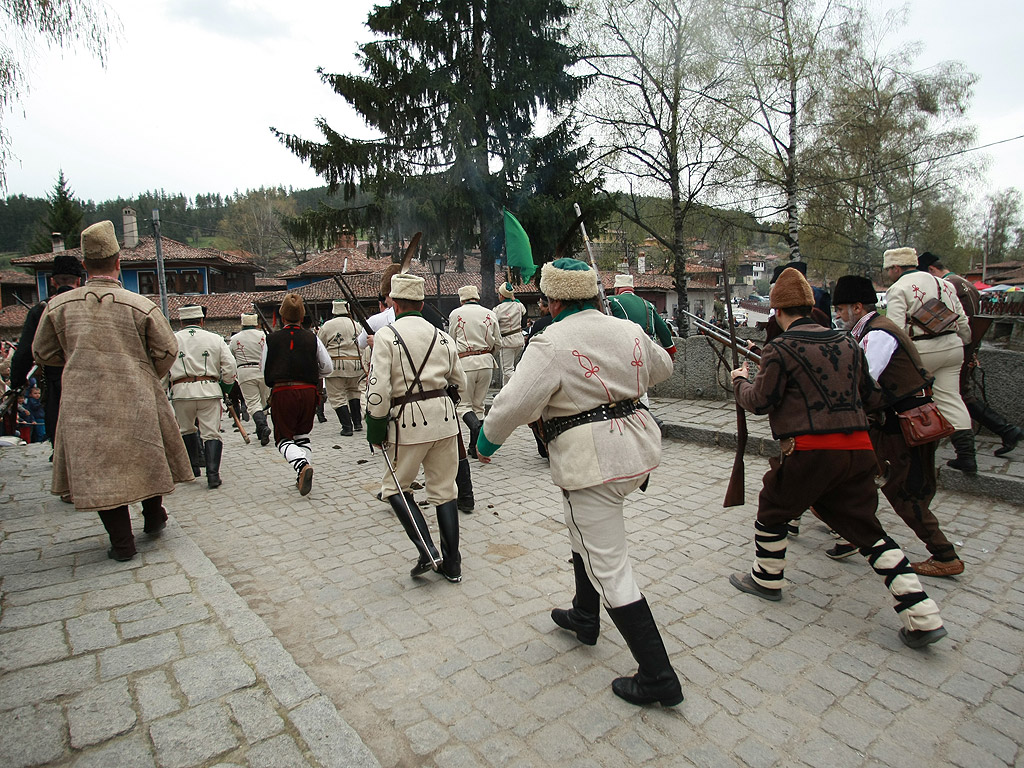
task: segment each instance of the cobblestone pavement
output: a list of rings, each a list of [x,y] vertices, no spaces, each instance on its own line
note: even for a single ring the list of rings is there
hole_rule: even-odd
[[[950,637],[921,652],[902,647],[889,593],[860,556],[835,563],[823,555],[832,538],[810,517],[790,547],[784,599],[771,604],[733,590],[726,577],[750,566],[755,498],[766,460],[747,457],[747,505],[725,510],[720,507],[733,456],[720,448],[668,440],[649,490],[627,501],[627,533],[638,581],[662,630],[687,700],[674,709],[632,707],[610,693],[611,678],[635,672],[635,663],[605,614],[599,644],[586,648],[551,623],[549,608],[569,605],[573,580],[559,497],[526,429],[519,429],[488,466],[473,464],[477,512],[461,516],[464,581],[454,586],[432,574],[415,581],[407,575],[416,555],[389,508],[374,498],[384,466],[360,437],[340,438],[334,419],[313,429],[315,476],[312,494],[298,497],[290,470],[272,446],[246,445],[227,431],[221,489],[210,491],[203,482],[180,486],[166,504],[177,526],[130,564],[106,561],[100,522],[43,497],[45,453],[9,448],[0,455],[5,483],[0,552],[3,598],[0,640],[0,764],[32,764],[7,758],[32,751],[36,762],[71,763],[82,732],[105,748],[125,744],[162,765],[303,765],[325,759],[309,727],[296,722],[300,699],[334,706],[383,766],[959,766],[966,768],[1020,764],[1024,713],[1024,554],[1015,544],[1024,532],[1018,504],[942,491],[934,510],[968,566],[961,578],[924,581],[942,609]],[[31,594],[38,548],[69,574],[45,593]],[[913,560],[926,557],[925,549],[883,503],[882,521]],[[161,733],[213,750],[215,734],[234,743],[217,754],[175,754]],[[275,725],[249,734],[234,701],[241,695]],[[188,624],[158,627],[172,600],[195,605]],[[194,541],[199,571],[161,582]],[[113,684],[109,716],[88,718],[99,688]],[[274,635],[248,638],[231,621],[237,614],[245,626],[268,627]],[[294,690],[277,681],[277,664],[308,685]],[[269,660],[253,649],[276,638],[281,646]],[[49,757],[36,748],[35,732],[49,733]],[[170,636],[140,653],[121,650]],[[103,661],[111,649],[137,661]],[[263,756],[279,744],[281,759]]]

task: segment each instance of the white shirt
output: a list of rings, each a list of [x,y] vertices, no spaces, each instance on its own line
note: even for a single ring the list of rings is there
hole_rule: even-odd
[[[395,320],[395,312],[392,306],[387,309],[372,316],[367,319],[367,323],[374,332],[378,331],[382,328],[392,324]],[[357,339],[357,343],[360,349],[366,348],[368,344],[367,333],[364,327]]]
[[[870,375],[877,382],[898,347],[898,342],[894,336],[887,332],[875,333],[865,333],[859,343],[865,354],[868,362]],[[864,326],[877,312],[870,312],[859,320],[852,330],[853,337],[858,338],[863,331]]]

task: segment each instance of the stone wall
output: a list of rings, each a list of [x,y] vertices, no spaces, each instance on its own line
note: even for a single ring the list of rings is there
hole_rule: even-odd
[[[704,338],[693,336],[686,339],[676,338],[677,352],[672,378],[652,388],[650,394],[654,397],[719,400],[731,399],[729,372],[732,368],[731,355],[726,355],[727,366],[722,366]],[[985,345],[979,354],[984,375],[985,391],[990,405],[1014,424],[1024,425],[1024,353]],[[740,328],[740,338],[749,337],[760,343],[757,338],[764,333]],[[982,376],[976,373],[976,381],[981,382]]]

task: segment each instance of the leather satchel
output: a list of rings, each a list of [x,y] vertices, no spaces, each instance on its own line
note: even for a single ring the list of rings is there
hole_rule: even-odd
[[[939,440],[950,435],[954,432],[954,428],[950,423],[941,413],[936,405],[930,398],[930,392],[926,392],[928,399],[924,402],[912,408],[897,413],[899,425],[908,446],[915,447]]]
[[[912,337],[932,338],[946,333],[956,323],[957,315],[941,301],[942,291],[938,278],[934,278],[938,291],[938,298],[931,299],[924,303],[920,308],[910,315],[911,324],[922,330],[924,334],[915,334],[912,326],[910,330]]]

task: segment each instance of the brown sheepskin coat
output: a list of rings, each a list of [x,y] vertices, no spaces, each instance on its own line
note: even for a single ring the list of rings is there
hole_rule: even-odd
[[[76,509],[87,511],[105,510],[172,492],[175,482],[192,481],[193,475],[173,412],[160,382],[173,363],[179,347],[167,320],[150,300],[122,288],[115,279],[93,278],[80,288],[52,297],[41,319],[33,344],[33,354],[39,364],[64,366],[59,430],[54,448],[52,494],[71,492]]]

